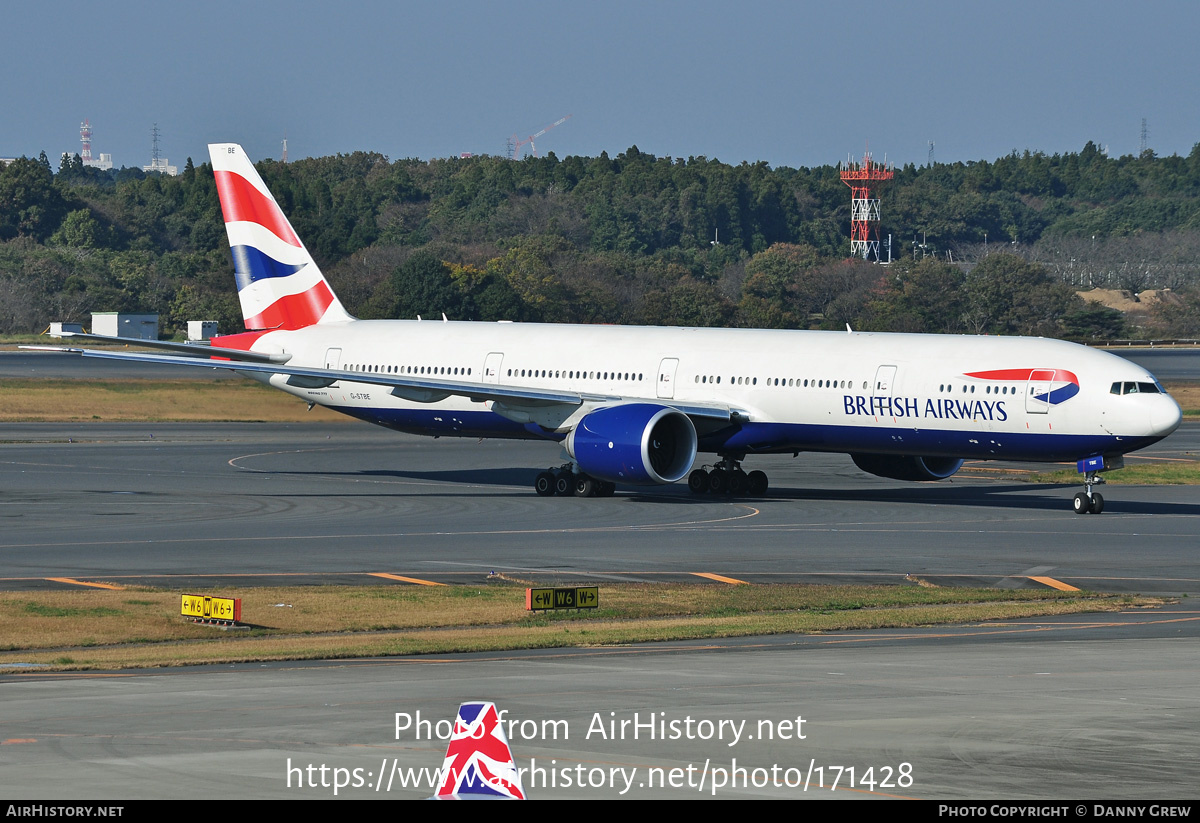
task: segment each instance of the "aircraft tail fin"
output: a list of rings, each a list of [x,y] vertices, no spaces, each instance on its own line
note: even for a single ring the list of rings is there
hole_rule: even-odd
[[[462,704],[459,708],[443,765],[441,782],[434,799],[526,799],[520,776],[495,705],[490,702],[471,702]]]
[[[296,329],[315,324],[353,320],[347,313],[240,145],[225,143],[208,145],[234,263],[238,290],[246,328],[250,330]]]

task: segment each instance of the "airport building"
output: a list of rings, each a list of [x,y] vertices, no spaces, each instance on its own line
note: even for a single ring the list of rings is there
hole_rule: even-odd
[[[159,314],[135,314],[116,312],[92,312],[92,333],[107,336],[154,340],[158,339],[159,329]]]
[[[209,339],[218,335],[218,326],[217,321],[187,320],[188,338],[189,341],[200,341]]]

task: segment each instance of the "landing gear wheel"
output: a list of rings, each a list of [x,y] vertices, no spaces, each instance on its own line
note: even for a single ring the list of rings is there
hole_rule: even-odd
[[[758,470],[748,474],[743,470],[741,462],[746,455],[742,453],[722,453],[707,476],[707,488],[710,493],[724,493],[735,496],[764,494],[768,486],[766,474]],[[696,473],[695,471],[689,479],[689,486],[692,487]]]
[[[757,470],[749,473],[747,480],[747,488],[749,495],[757,497],[763,495],[767,491],[768,485],[768,476],[763,472]]]
[[[585,475],[579,475],[576,480],[574,492],[576,497],[591,497],[596,496],[597,486],[598,481]]]
[[[551,472],[545,471],[540,473],[536,476],[534,486],[536,493],[540,496],[553,496],[556,492],[556,478]]]
[[[688,480],[688,486],[690,491],[695,494],[701,494],[709,491],[709,474],[703,469],[696,469],[690,473]]]
[[[727,476],[725,471],[720,469],[715,469],[708,474],[708,488],[710,492],[715,494],[722,493],[727,490]]]
[[[1078,514],[1101,514],[1104,509],[1104,499],[1102,495],[1093,491],[1093,487],[1105,484],[1105,479],[1096,471],[1088,471],[1085,476],[1085,485],[1086,491],[1076,495],[1073,504],[1074,511]],[[1119,466],[1112,466],[1112,468],[1119,468]]]
[[[727,492],[735,496],[743,494],[747,488],[748,482],[746,474],[742,470],[738,469],[728,474]]]
[[[569,496],[573,493],[575,485],[575,479],[573,473],[564,471],[559,473],[555,478],[554,483],[554,493],[560,496]]]

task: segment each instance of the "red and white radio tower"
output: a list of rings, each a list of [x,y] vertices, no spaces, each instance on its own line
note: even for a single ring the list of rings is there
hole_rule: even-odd
[[[872,187],[876,188],[894,178],[894,168],[885,164],[875,164],[869,151],[864,154],[861,164],[848,161],[840,173],[841,180],[852,189],[851,240],[851,255],[878,262],[883,262],[880,257],[880,238],[879,234],[880,218],[879,198],[872,196]]]
[[[81,160],[86,167],[92,165],[92,155],[91,148],[92,130],[86,117],[80,127],[80,137],[82,145]]]

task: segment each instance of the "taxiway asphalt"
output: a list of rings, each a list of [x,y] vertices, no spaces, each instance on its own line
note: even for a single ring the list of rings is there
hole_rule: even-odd
[[[48,578],[173,586],[334,582],[406,585],[378,572],[442,582],[473,583],[495,570],[535,581],[696,580],[707,572],[748,581],[855,581],[1042,586],[1046,581],[1112,591],[1192,594],[1167,609],[919,630],[760,638],[633,647],[64,675],[19,670],[0,677],[0,796],[32,799],[333,797],[334,768],[365,783],[340,790],[339,797],[426,797],[430,788],[399,788],[401,770],[439,766],[445,745],[394,731],[396,712],[447,720],[461,700],[490,699],[538,731],[512,741],[521,764],[547,770],[525,784],[533,798],[615,798],[632,774],[631,797],[710,797],[721,770],[778,768],[784,784],[804,774],[811,786],[719,787],[715,797],[1173,799],[1192,797],[1200,727],[1200,614],[1190,605],[1200,588],[1200,491],[1195,487],[1107,486],[1105,514],[1076,516],[1068,505],[1076,487],[1029,484],[1019,464],[983,477],[968,469],[946,484],[906,484],[865,476],[842,455],[806,455],[753,460],[771,476],[772,489],[762,498],[691,497],[684,488],[621,491],[612,499],[537,498],[530,487],[535,472],[559,460],[553,445],[421,439],[348,423],[315,425],[193,424],[15,424],[0,428],[0,588],[13,589],[77,586]],[[747,722],[740,741],[601,736],[593,724],[635,719]],[[1179,460],[1200,451],[1200,426],[1190,424],[1136,460]],[[806,718],[805,739],[779,739],[797,715]],[[564,787],[567,772],[601,785]],[[548,736],[546,720],[564,723],[567,737]],[[901,764],[911,764],[912,783],[899,785]],[[677,786],[640,785],[675,774]]]
[[[1005,800],[1111,800],[1165,802],[1194,799],[1200,720],[1200,615],[1184,601],[1171,609],[930,629],[742,639],[605,648],[359,660],[306,664],[261,664],[110,674],[0,676],[0,794],[8,799],[263,798],[424,798],[433,792],[422,772],[442,765],[445,733],[460,701],[488,699],[503,709],[528,796],[536,799],[721,798]]]
[[[417,438],[359,424],[328,424],[6,424],[0,430],[0,584],[9,589],[63,586],[51,577],[165,585],[208,585],[220,580],[252,585],[291,582],[377,582],[372,573],[389,573],[442,582],[470,582],[497,570],[542,581],[695,579],[695,573],[714,573],[751,582],[927,579],[935,583],[1038,586],[1033,577],[1055,579],[1080,588],[1153,593],[1200,592],[1200,489],[1180,486],[1107,486],[1105,514],[1078,516],[1069,509],[1075,485],[1039,485],[1022,479],[1031,467],[1013,464],[1002,475],[973,476],[971,465],[949,482],[914,484],[866,476],[841,454],[751,458],[747,465],[766,470],[773,485],[761,499],[690,495],[682,484],[658,489],[621,489],[613,499],[539,498],[530,488],[536,471],[559,462],[554,444]],[[1141,460],[1172,460],[1200,450],[1200,426],[1188,423],[1168,440],[1139,454]]]

